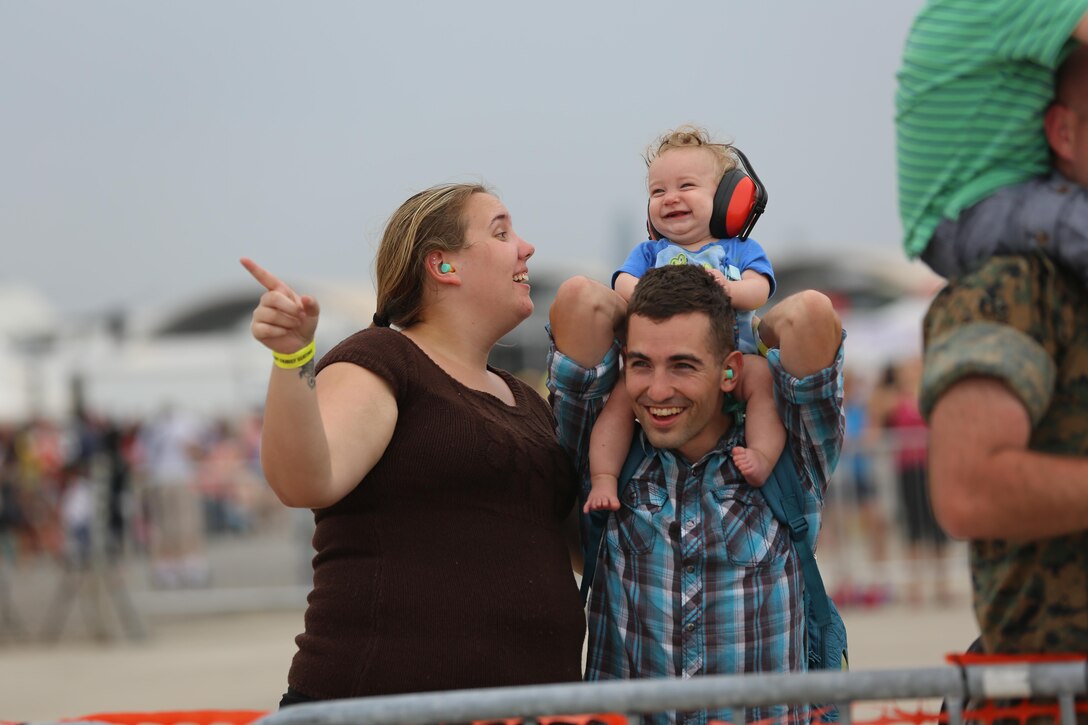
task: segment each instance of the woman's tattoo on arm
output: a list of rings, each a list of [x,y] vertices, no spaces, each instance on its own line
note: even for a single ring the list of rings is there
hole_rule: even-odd
[[[311,359],[311,360],[299,368],[299,377],[304,380],[310,389],[314,389],[316,383],[315,370],[316,366],[315,361]]]

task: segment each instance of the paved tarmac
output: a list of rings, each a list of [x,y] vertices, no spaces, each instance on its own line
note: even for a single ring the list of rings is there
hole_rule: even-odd
[[[0,644],[0,719],[20,721],[45,721],[103,712],[185,709],[274,709],[285,686],[286,671],[294,651],[293,638],[302,628],[302,609],[288,611],[192,617],[172,617],[155,623],[152,635],[140,643],[123,640],[102,645],[91,640],[64,639],[55,645],[25,644]],[[874,609],[851,609],[844,612],[850,639],[852,670],[940,666],[946,653],[964,648],[975,636],[974,620],[965,601],[941,608],[922,608],[891,605]]]
[[[61,595],[65,573],[54,564],[16,572],[7,593],[18,623],[7,619],[0,590],[0,720],[42,722],[102,712],[214,709],[274,709],[285,686],[286,673],[295,648],[293,638],[302,628],[304,586],[299,585],[294,564],[300,561],[298,544],[280,533],[216,544],[212,549],[213,589],[170,593],[152,588],[139,562],[126,566],[126,583],[148,635],[141,639],[130,639],[117,614],[116,601],[93,589],[93,581],[82,581],[53,643],[42,640],[55,604],[66,599]],[[976,629],[966,595],[966,566],[952,574],[962,584],[954,601],[946,606],[893,604],[870,608],[847,608],[842,611],[849,631],[852,670],[940,666],[947,652],[960,651],[975,637]]]

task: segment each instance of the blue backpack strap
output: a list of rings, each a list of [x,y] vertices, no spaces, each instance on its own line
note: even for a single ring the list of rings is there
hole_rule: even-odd
[[[580,590],[583,606],[587,602],[589,591],[592,585],[605,531],[611,511],[605,510],[592,511],[588,516],[587,537],[583,544],[583,571]],[[645,457],[637,427],[632,439],[629,450],[618,479],[617,495],[621,496],[624,490]]]
[[[809,527],[804,508],[805,494],[792,456],[788,448],[783,451],[769,478],[760,489],[769,507],[777,520],[788,529],[799,558],[808,596],[811,600],[812,612],[818,624],[825,625],[833,620],[825,588],[808,535]]]
[[[848,668],[847,633],[842,619],[826,591],[809,536],[809,525],[805,513],[805,494],[792,454],[787,448],[780,457],[771,475],[761,489],[768,505],[776,519],[787,528],[799,558],[806,589],[803,609],[806,622],[806,644],[808,669],[840,670]],[[841,716],[838,706],[833,703],[813,703],[814,712],[820,712],[819,717],[813,717],[813,722],[837,723]]]

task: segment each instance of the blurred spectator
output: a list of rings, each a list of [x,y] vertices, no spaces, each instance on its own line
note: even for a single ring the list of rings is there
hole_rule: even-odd
[[[92,549],[92,535],[96,510],[96,497],[95,484],[90,476],[89,458],[79,458],[67,467],[62,483],[62,488],[59,500],[60,519],[64,534],[64,557],[68,565],[75,567],[85,567],[90,564]]]
[[[929,497],[927,475],[928,452],[927,443],[927,427],[919,409],[919,396],[922,366],[920,359],[912,359],[896,366],[887,368],[884,375],[882,397],[873,404],[883,411],[883,426],[890,434],[893,447],[901,517],[905,529],[907,552],[910,567],[907,594],[908,601],[915,604],[923,602],[922,580],[924,568],[929,567],[933,574],[937,603],[947,603],[949,595],[944,557],[947,538],[935,519]]]
[[[35,419],[23,426],[17,433],[15,439],[15,453],[17,476],[16,496],[22,522],[18,530],[17,544],[20,557],[43,553],[56,555],[62,553],[63,537],[57,512],[62,471],[66,458],[65,446],[61,429],[54,422],[43,419]]]
[[[130,487],[130,466],[127,449],[131,446],[132,433],[124,429],[120,424],[110,421],[102,430],[101,447],[106,463],[107,489],[106,508],[107,552],[111,557],[120,555],[123,551],[128,525],[127,506]]]
[[[828,489],[829,505],[825,511],[824,530],[832,534],[832,541],[838,548],[839,559],[844,561],[854,543],[847,535],[856,529],[860,532],[861,548],[870,566],[863,569],[843,562],[840,576],[832,596],[838,604],[873,606],[885,603],[892,598],[892,590],[887,578],[888,524],[879,494],[873,457],[880,433],[871,416],[869,392],[860,376],[850,368],[844,373],[844,407],[846,426],[844,445],[832,485]]]
[[[15,433],[13,427],[0,427],[0,556],[3,560],[0,564],[15,562],[18,554],[17,539],[19,531],[25,524],[21,507],[18,474],[15,451]]]
[[[215,423],[213,430],[206,444],[206,455],[199,467],[199,487],[203,497],[206,531],[212,534],[237,534],[247,532],[254,524],[252,517],[257,498],[255,489],[259,488],[248,466],[244,441],[236,434],[230,421],[222,419]]]
[[[147,480],[147,495],[150,529],[150,550],[153,582],[164,587],[203,585],[208,583],[210,574],[204,547],[204,528],[203,513],[197,487],[197,465],[203,453],[201,427],[195,419],[173,408],[167,408],[155,419],[146,424],[140,437]]]

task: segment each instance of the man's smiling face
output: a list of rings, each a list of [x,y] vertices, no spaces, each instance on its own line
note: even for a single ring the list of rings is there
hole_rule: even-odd
[[[628,322],[625,355],[625,381],[635,414],[651,444],[658,448],[675,450],[687,460],[696,461],[712,449],[733,421],[721,412],[724,394],[735,389],[742,367],[741,353],[734,351],[722,359],[713,351],[709,317],[705,313],[693,312],[676,315],[660,322],[638,315],[632,315]],[[735,373],[732,379],[726,375],[730,367]]]

